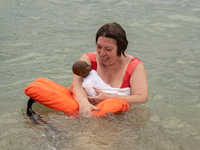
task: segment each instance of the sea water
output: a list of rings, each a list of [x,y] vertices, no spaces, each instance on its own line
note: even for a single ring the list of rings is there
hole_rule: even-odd
[[[112,150],[130,149],[141,150],[198,150],[200,146],[200,29],[200,0],[102,0],[98,1],[92,0],[0,0],[0,150],[20,150],[25,149],[36,150],[81,150],[99,149]],[[39,114],[42,118],[58,130],[54,130],[46,124],[36,125],[31,122],[26,115],[26,110],[28,98],[24,93],[23,89],[31,82],[39,77],[43,77],[51,80],[69,88],[70,87],[73,75],[71,68],[72,64],[83,54],[91,51],[95,51],[95,33],[103,24],[112,22],[118,22],[126,31],[129,44],[126,53],[135,56],[142,60],[145,66],[147,74],[149,89],[149,101],[145,104],[137,104],[131,105],[131,109],[122,114],[112,114],[102,118],[75,118],[66,116],[64,113],[49,109],[39,103],[34,104],[33,110]]]

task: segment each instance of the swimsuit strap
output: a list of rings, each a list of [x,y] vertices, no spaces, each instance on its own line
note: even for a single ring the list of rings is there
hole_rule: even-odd
[[[92,69],[96,71],[97,69],[97,63],[96,59],[95,54],[94,52],[90,52],[85,54],[90,58],[91,62]]]
[[[141,61],[141,60],[135,57],[133,57],[128,66],[126,70],[126,71],[123,82],[120,88],[125,88],[130,87],[130,81],[129,83],[130,79],[130,78],[134,69],[136,68]]]
[[[131,76],[133,71],[138,65],[141,61],[141,60],[135,57],[133,57],[130,62],[126,70],[124,78],[122,84],[120,88],[125,88],[130,87],[130,82],[129,84],[130,78]],[[92,67],[93,70],[97,70],[97,63],[96,59],[95,54],[94,52],[90,52],[85,54],[90,58]]]

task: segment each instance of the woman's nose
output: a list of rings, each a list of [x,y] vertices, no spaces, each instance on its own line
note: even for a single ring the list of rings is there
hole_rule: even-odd
[[[101,50],[101,54],[100,52],[101,55],[106,55],[106,54],[105,50]]]

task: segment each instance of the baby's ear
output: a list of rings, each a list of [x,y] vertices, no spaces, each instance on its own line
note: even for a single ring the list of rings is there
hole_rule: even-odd
[[[83,76],[85,74],[82,72],[80,72],[80,76]]]

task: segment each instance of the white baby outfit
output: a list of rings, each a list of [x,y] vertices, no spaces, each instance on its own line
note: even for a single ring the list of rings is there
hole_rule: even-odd
[[[89,75],[85,78],[83,80],[82,86],[85,90],[88,96],[96,96],[97,94],[94,89],[95,88],[96,90],[100,90],[108,94],[113,95],[131,95],[131,90],[128,86],[128,88],[114,88],[110,86],[111,85],[105,83],[99,76],[95,70],[92,70]]]

